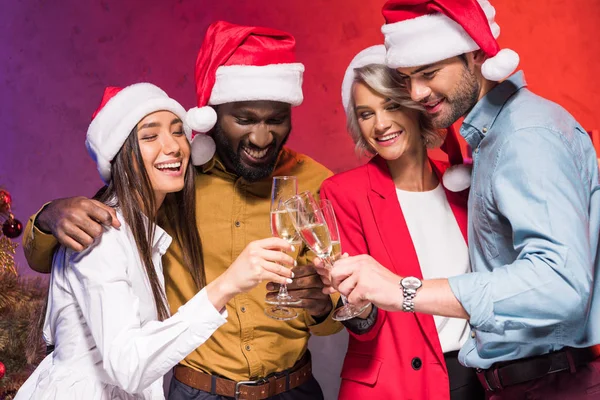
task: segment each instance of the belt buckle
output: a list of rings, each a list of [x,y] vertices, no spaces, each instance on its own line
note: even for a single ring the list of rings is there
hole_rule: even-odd
[[[260,378],[262,379],[254,380],[249,380],[236,382],[235,387],[234,399],[239,399],[241,394],[240,387],[240,386],[244,385],[249,386],[257,386],[261,384],[267,383],[269,381],[265,378]]]

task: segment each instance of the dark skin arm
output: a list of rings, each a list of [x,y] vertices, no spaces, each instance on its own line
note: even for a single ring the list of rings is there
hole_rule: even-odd
[[[34,218],[30,218],[26,230],[32,232],[33,226],[48,235],[52,235],[57,240],[52,240],[29,234],[23,237],[24,253],[30,267],[35,271],[42,273],[49,273],[51,269],[52,257],[55,247],[59,244],[78,252],[89,246],[104,230],[103,226],[110,226],[119,227],[120,224],[116,217],[116,212],[111,208],[97,201],[82,197],[72,198],[58,199],[44,206],[42,210]]]
[[[76,197],[56,200],[47,205],[38,216],[35,223],[38,228],[43,231],[51,234],[56,237],[60,244],[75,251],[82,251],[93,243],[94,239],[100,236],[103,232],[103,226],[112,226],[118,229],[121,225],[117,218],[116,211],[112,208],[101,203],[95,200],[88,199],[84,197]]]

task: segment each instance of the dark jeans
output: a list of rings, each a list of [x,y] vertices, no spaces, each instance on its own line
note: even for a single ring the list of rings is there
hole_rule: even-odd
[[[448,372],[450,385],[450,394],[451,400],[485,400],[485,392],[477,377],[475,369],[462,366],[457,359],[458,351],[452,351],[444,354]]]
[[[170,385],[168,400],[229,400],[234,398],[216,395],[193,388],[179,381],[173,376]],[[269,398],[269,400],[324,400],[323,394],[319,384],[312,376],[307,382],[291,390]]]

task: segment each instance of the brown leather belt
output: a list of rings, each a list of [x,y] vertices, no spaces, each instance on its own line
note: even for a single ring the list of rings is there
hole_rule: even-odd
[[[485,370],[477,369],[477,375],[485,390],[492,392],[510,386],[541,378],[546,375],[568,370],[573,373],[580,367],[593,361],[598,357],[592,348],[565,348],[558,351],[539,356],[530,357],[518,360],[503,362],[495,364],[490,368]]]
[[[221,396],[232,397],[236,399],[261,400],[277,395],[297,387],[306,382],[312,375],[312,369],[309,351],[290,369],[262,379],[236,382],[231,380],[202,372],[181,365],[177,365],[174,370],[174,377],[179,381],[189,386],[202,391]]]

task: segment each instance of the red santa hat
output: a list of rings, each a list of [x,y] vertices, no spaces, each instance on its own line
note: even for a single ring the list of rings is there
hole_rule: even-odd
[[[295,61],[295,38],[288,33],[270,28],[241,26],[222,21],[218,21],[210,25],[208,29],[196,61],[195,77],[197,98],[197,106],[188,112],[188,123],[193,130],[200,132],[209,132],[216,123],[217,115],[211,105],[242,101],[269,100],[288,103],[296,107],[303,102],[302,84],[304,65]]]
[[[518,67],[519,55],[511,49],[500,49],[496,39],[501,31],[494,19],[495,10],[488,0],[388,0],[382,10],[386,23],[382,28],[387,49],[386,64],[392,68],[422,66],[480,49],[489,57],[482,65],[482,75],[488,80],[499,81],[510,75]]]
[[[456,131],[452,125],[447,130],[445,141],[440,148],[448,155],[450,166],[445,172],[442,178],[444,186],[449,190],[456,192],[464,190],[470,187],[471,177],[471,166],[463,163],[463,159]],[[352,89],[355,79],[355,69],[363,67],[372,64],[378,64],[385,65],[386,50],[384,45],[375,45],[367,48],[358,53],[351,61],[344,75],[342,86],[342,103],[347,114],[352,93]]]
[[[145,116],[158,111],[170,111],[183,121],[186,117],[186,111],[178,102],[171,98],[161,89],[151,83],[137,83],[124,88],[110,87],[105,89],[100,105],[94,113],[86,135],[86,146],[92,158],[96,161],[98,170],[103,181],[108,184],[111,179],[111,163],[135,127]],[[204,143],[205,163],[211,158],[215,150],[215,145],[210,137],[210,143]],[[184,122],[183,127],[185,133],[188,140],[192,140],[192,132],[189,126]]]

